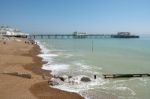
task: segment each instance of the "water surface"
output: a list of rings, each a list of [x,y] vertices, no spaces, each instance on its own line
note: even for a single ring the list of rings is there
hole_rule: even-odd
[[[66,83],[65,83],[61,85],[55,87],[64,90],[71,91],[80,93],[82,95],[87,98],[92,99],[100,99],[101,97],[107,99],[149,99],[150,85],[150,80],[148,77],[142,78],[119,79],[108,79],[110,80],[103,79],[102,74],[129,73],[150,73],[150,38],[130,39],[115,39],[111,38],[91,39],[52,39],[54,38],[49,39],[46,37],[42,39],[36,39],[39,41],[44,53],[41,55],[44,59],[44,60],[49,62],[43,66],[43,69],[48,69],[54,71],[51,73],[59,75],[70,75],[74,77],[79,78],[82,76],[86,76],[91,77],[92,81],[88,83],[81,83],[78,85],[74,85]],[[97,79],[95,81],[93,78],[94,73],[95,74],[97,75]]]

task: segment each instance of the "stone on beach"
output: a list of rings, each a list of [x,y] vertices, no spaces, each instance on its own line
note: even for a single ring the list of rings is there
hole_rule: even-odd
[[[59,85],[59,83],[58,82],[50,81],[52,80],[48,81],[48,84],[52,86]]]
[[[88,77],[83,77],[82,76],[81,81],[86,82],[88,82],[92,80]]]
[[[62,81],[68,80],[69,79],[73,77],[71,76],[64,75],[62,76],[55,76],[54,74],[54,78],[58,78]]]
[[[58,77],[63,81],[64,81],[69,78],[67,75],[62,75],[64,76]]]
[[[61,80],[56,78],[52,78],[52,79],[48,81],[48,84],[52,86],[58,85],[62,84],[62,81]]]

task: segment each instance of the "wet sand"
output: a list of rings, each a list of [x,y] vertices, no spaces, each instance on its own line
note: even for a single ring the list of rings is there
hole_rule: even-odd
[[[25,43],[25,41],[28,41],[28,39],[12,38],[5,40],[6,45],[5,43],[4,45],[4,40],[0,39],[0,99],[84,99],[84,98],[77,94],[63,91],[49,87],[47,80],[52,76],[48,74],[51,72],[49,71],[45,71],[41,69],[42,64],[44,63],[41,58],[37,56],[40,52],[40,49],[38,45],[29,43]],[[3,74],[7,72],[8,73],[16,72],[21,73],[27,73],[32,75],[32,77],[31,79],[15,76],[13,75]]]

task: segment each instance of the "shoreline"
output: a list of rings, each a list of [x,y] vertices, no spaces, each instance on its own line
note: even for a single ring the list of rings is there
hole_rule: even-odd
[[[51,77],[53,77],[50,75],[50,71],[48,71],[41,69],[42,65],[47,62],[42,62],[42,58],[41,58],[36,55],[40,54],[41,49],[40,49],[39,45],[35,45],[35,44],[32,45],[24,44],[24,40],[30,40],[28,39],[22,39],[22,41],[20,42],[14,42],[16,41],[6,43],[6,45],[0,44],[1,51],[0,55],[0,59],[2,62],[0,65],[1,72],[7,71],[14,72],[26,72],[31,74],[32,76],[32,78],[30,79],[9,75],[0,74],[0,94],[0,98],[5,99],[13,99],[14,97],[18,97],[18,99],[22,98],[39,99],[64,99],[84,99],[82,96],[76,93],[69,92],[63,91],[62,90],[49,87],[47,80]],[[11,62],[7,63],[8,58],[10,58],[9,61]],[[7,58],[1,58],[5,56]],[[45,77],[43,79],[43,73]],[[17,38],[15,39],[19,39],[21,38]],[[16,54],[17,52],[17,56]],[[15,60],[15,64],[14,62]]]
[[[44,96],[44,98],[56,99],[62,99],[62,95],[65,95],[64,97],[66,98],[64,99],[71,99],[69,98],[76,99],[84,99],[83,97],[78,94],[77,93],[64,91],[56,88],[53,88],[49,86],[48,85],[47,81],[45,81],[43,82],[35,83],[35,84],[31,86],[30,90],[32,93],[33,94],[40,99],[43,98],[43,97],[42,97],[37,94],[45,93],[43,94],[48,94],[50,90],[51,92],[52,93],[57,95],[55,96],[51,96],[53,97],[47,96],[49,95]],[[33,53],[35,64],[31,65],[34,67],[28,68],[27,69],[25,65],[24,67],[25,69],[30,70],[35,73],[39,75],[42,75],[44,72],[44,75],[52,77],[52,75],[50,73],[51,71],[41,69],[42,65],[48,63],[43,61],[42,62],[42,58],[36,55],[39,55],[41,53],[41,49],[40,49],[39,45],[35,45],[33,49],[33,52],[32,50],[30,55],[32,55]],[[39,65],[39,67],[36,67],[32,65]],[[41,89],[43,91],[40,91]],[[57,94],[59,93],[60,95]],[[35,50],[36,48],[36,52]],[[37,91],[38,89],[39,91]],[[40,87],[41,86],[43,87]],[[44,91],[46,92],[43,92]]]

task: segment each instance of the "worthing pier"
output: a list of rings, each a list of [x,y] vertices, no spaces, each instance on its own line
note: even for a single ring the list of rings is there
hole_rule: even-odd
[[[37,38],[43,38],[48,37],[46,38],[51,38],[60,39],[58,38],[63,39],[68,38],[69,39],[73,39],[71,38],[76,39],[80,39],[91,38],[89,39],[94,38],[94,39],[97,38],[139,38],[139,36],[137,35],[131,35],[130,32],[119,32],[116,34],[89,34],[83,33],[75,32],[72,34],[35,34],[37,33],[30,35],[28,35],[28,38],[36,39]]]

